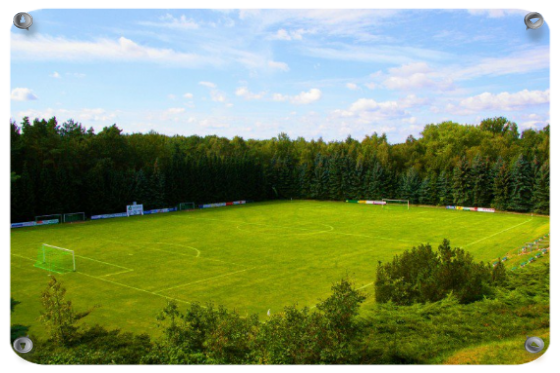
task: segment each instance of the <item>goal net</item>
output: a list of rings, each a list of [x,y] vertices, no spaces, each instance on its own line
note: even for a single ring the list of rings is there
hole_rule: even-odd
[[[35,264],[36,267],[60,274],[71,272],[76,270],[75,258],[74,251],[67,249],[47,244],[43,244],[39,250],[37,261]]]
[[[178,211],[189,210],[195,209],[195,203],[193,202],[183,202],[178,204],[180,205],[176,206],[178,207]]]
[[[381,206],[385,209],[397,209],[395,208],[401,209],[405,209],[409,210],[410,206],[409,200],[399,199],[382,199],[382,201],[386,203]]]
[[[63,222],[66,223],[82,221],[84,221],[86,220],[85,213],[83,212],[77,212],[73,213],[65,213],[63,216]]]
[[[62,215],[60,214],[51,214],[49,215],[40,215],[35,217],[35,220],[36,222],[41,221],[54,220],[58,220],[58,224],[62,222]]]

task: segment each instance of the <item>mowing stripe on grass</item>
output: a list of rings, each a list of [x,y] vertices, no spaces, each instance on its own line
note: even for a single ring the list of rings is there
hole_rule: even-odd
[[[503,233],[517,227],[527,223],[533,220],[533,218],[530,218],[530,219],[506,229],[478,240],[470,243],[464,246],[465,247],[467,247],[485,240]]]

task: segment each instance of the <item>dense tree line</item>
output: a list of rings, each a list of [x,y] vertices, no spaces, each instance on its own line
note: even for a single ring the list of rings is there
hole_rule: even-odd
[[[342,141],[291,139],[285,134],[266,140],[229,139],[216,136],[166,136],[154,132],[126,134],[114,124],[97,133],[72,120],[59,124],[54,117],[49,120],[23,118],[21,125],[11,121],[12,221],[32,220],[36,215],[83,211],[87,214],[122,212],[125,206],[133,201],[144,204],[147,209],[174,206],[181,202],[207,203],[242,199],[255,201],[278,198],[298,198],[327,200],[405,198],[416,204],[443,205],[452,204],[470,206],[493,207],[503,210],[549,214],[549,125],[541,130],[528,129],[520,134],[516,124],[501,117],[484,120],[479,125],[463,125],[451,122],[426,125],[419,139],[410,136],[404,143],[389,144],[385,135],[372,134],[359,141],[350,137]]]

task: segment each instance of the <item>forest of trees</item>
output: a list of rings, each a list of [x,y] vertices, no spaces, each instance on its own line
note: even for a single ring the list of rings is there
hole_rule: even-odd
[[[522,212],[549,214],[549,125],[541,130],[528,129],[520,133],[516,124],[502,117],[487,119],[476,125],[463,125],[452,122],[426,125],[418,140],[410,135],[404,143],[390,144],[384,134],[367,136],[361,141],[349,137],[343,141],[326,142],[322,140],[290,139],[284,132],[269,140],[248,140],[238,137],[231,139],[215,136],[165,136],[155,132],[126,134],[114,124],[97,133],[72,120],[59,124],[54,117],[48,120],[24,118],[20,124],[11,121],[11,218],[13,222],[33,220],[36,215],[74,212],[84,212],[88,215],[106,213],[123,212],[127,204],[136,201],[149,209],[175,206],[181,202],[209,203],[236,200],[261,200],[291,198],[327,200],[401,198],[410,200],[412,204],[479,206]]]

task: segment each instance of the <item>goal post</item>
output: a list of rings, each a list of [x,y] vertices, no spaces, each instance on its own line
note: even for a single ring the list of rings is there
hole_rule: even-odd
[[[38,257],[34,267],[61,274],[76,271],[75,255],[73,250],[63,248],[47,244],[42,244],[39,250]]]
[[[190,210],[195,209],[195,203],[193,202],[181,202],[183,203],[179,203],[177,207],[178,211]]]
[[[381,206],[385,209],[389,209],[395,207],[399,207],[405,209],[410,209],[410,205],[409,200],[401,199],[382,199],[382,201],[386,203]]]
[[[66,223],[76,222],[80,221],[84,221],[86,220],[85,213],[83,212],[75,212],[73,213],[67,213],[63,214],[63,222]]]
[[[40,215],[35,217],[35,221],[38,222],[38,221],[53,220],[58,220],[58,223],[62,223],[62,214],[49,214],[47,215]]]

